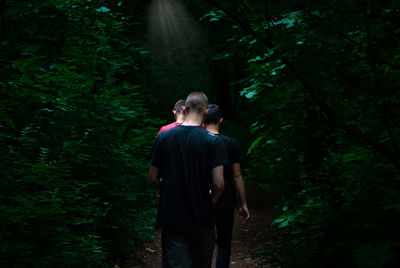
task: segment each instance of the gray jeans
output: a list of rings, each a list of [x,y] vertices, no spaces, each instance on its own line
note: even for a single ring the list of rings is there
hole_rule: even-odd
[[[210,228],[208,229],[196,229],[184,231],[174,231],[162,230],[162,239],[163,261],[163,267],[170,268],[207,268],[211,267],[212,258],[215,241],[215,228]]]

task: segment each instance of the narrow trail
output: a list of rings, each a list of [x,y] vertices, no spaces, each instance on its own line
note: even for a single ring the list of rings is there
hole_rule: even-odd
[[[274,196],[267,192],[261,190],[253,183],[249,181],[246,184],[248,199],[248,204],[251,215],[251,219],[244,225],[241,224],[237,214],[235,217],[235,222],[233,230],[232,245],[232,254],[230,267],[235,268],[271,267],[273,266],[263,263],[264,259],[254,257],[262,250],[262,246],[268,243],[274,243],[271,240],[271,234],[275,234],[277,231],[275,227],[271,225],[273,218],[273,204]],[[126,262],[121,268],[161,268],[161,249],[160,232],[157,232],[155,239],[147,242],[144,247],[138,252],[137,257]],[[215,268],[216,247],[215,249],[212,268]]]

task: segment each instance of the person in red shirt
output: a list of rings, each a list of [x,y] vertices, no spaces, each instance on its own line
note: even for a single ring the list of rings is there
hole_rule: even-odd
[[[185,114],[183,110],[183,108],[185,105],[186,100],[182,99],[176,102],[172,111],[174,115],[175,120],[176,121],[172,123],[164,126],[160,128],[159,133],[158,131],[157,138],[161,132],[168,130],[174,127],[182,124],[185,120]]]
[[[157,135],[157,137],[163,132],[170,129],[182,124],[185,121],[186,117],[184,110],[184,108],[186,101],[185,99],[181,99],[176,102],[172,111],[174,115],[175,121],[175,122],[169,124],[161,127]],[[162,268],[165,268],[166,266],[166,262],[165,255],[163,252],[162,259]],[[162,181],[161,177],[160,180]]]

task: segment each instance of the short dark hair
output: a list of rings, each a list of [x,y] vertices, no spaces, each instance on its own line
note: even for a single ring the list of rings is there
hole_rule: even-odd
[[[222,117],[222,112],[218,105],[214,104],[210,104],[209,106],[208,104],[208,111],[207,115],[205,119],[205,124],[217,124]]]
[[[201,113],[205,110],[207,109],[208,103],[208,99],[206,95],[202,92],[196,91],[198,92],[194,92],[190,93],[186,100],[185,107],[185,112],[188,113],[192,112],[192,111],[196,113]]]
[[[180,99],[182,100],[178,100],[175,104],[173,110],[177,112],[178,113],[182,111],[182,106],[185,106],[186,100],[184,99]]]

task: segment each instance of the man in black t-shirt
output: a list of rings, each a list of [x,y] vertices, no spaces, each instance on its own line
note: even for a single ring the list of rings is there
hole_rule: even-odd
[[[208,106],[209,110],[205,120],[206,129],[211,133],[215,134],[223,141],[225,149],[227,153],[229,164],[224,166],[224,174],[225,188],[216,206],[216,214],[215,212],[217,235],[217,242],[218,248],[216,262],[216,268],[224,268],[229,267],[231,251],[231,242],[234,219],[234,210],[236,207],[236,194],[238,195],[240,204],[238,211],[244,225],[250,217],[249,210],[248,211],[245,193],[245,188],[241,171],[240,164],[242,160],[242,154],[239,146],[236,140],[230,137],[220,134],[219,131],[223,120],[222,113],[218,105],[212,104]]]
[[[223,165],[228,163],[223,143],[217,136],[204,130],[201,125],[207,112],[207,98],[202,92],[194,92],[189,95],[185,104],[185,110],[186,118],[183,124],[163,132],[158,136],[150,154],[151,165],[149,175],[149,181],[160,200],[156,222],[157,228],[161,228],[162,236],[163,261],[166,267],[210,267],[212,258],[215,237],[214,230],[213,205],[216,203],[224,188]]]

